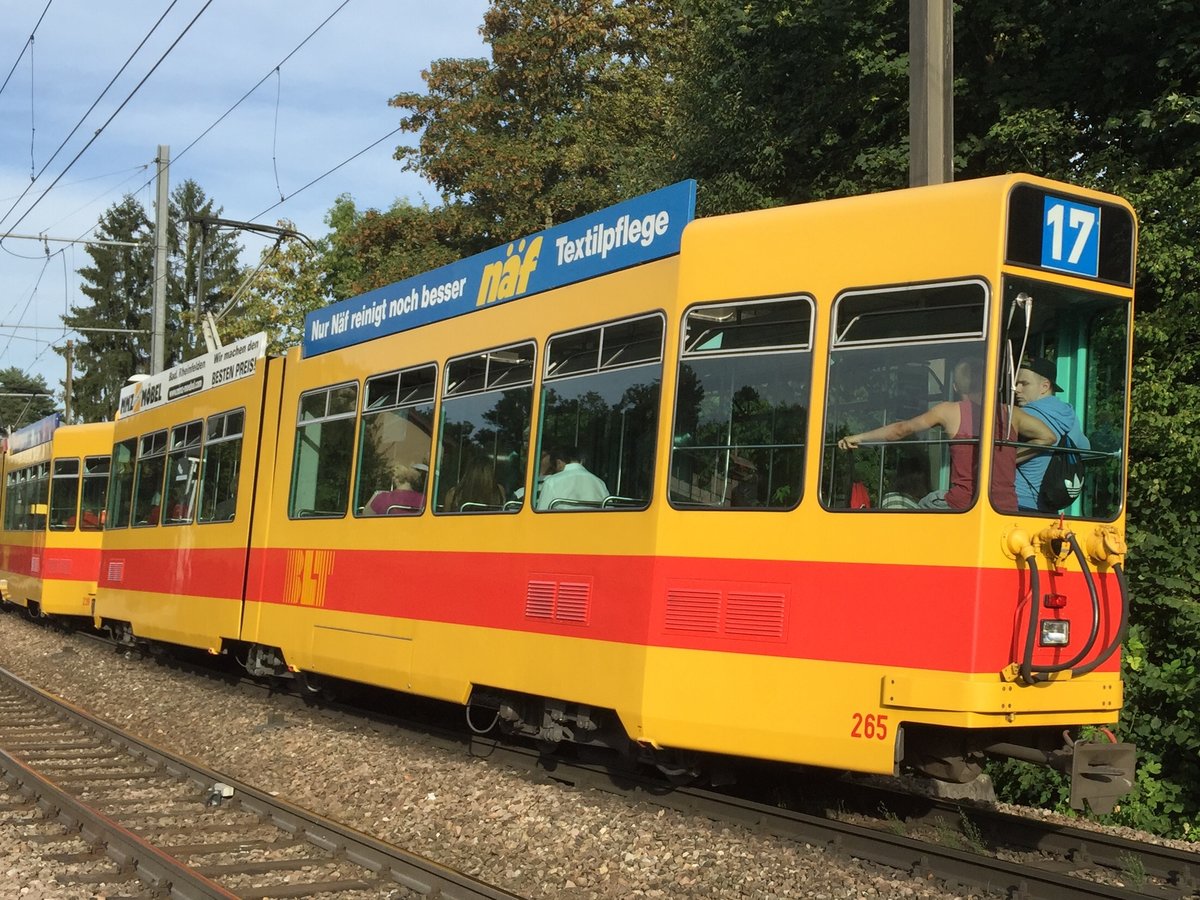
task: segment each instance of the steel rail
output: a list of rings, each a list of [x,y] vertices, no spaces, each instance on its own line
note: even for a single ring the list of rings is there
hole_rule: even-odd
[[[165,889],[171,896],[199,900],[237,900],[237,896],[143,839],[114,820],[69,794],[22,761],[0,749],[0,768],[3,772],[3,778],[18,790],[35,799],[36,804],[61,823],[78,829],[87,841],[104,846],[106,855],[120,866],[132,868],[145,882]]]
[[[418,894],[460,900],[520,900],[520,896],[479,881],[433,861],[385,843],[147,743],[0,668],[0,681],[52,711],[54,715],[119,747],[143,764],[133,777],[145,777],[144,765],[153,767],[170,780],[184,779],[206,792],[219,782],[233,789],[232,804],[258,817],[260,821],[332,856],[329,862],[346,862],[372,872],[371,884],[344,883],[343,890],[406,887]],[[5,751],[3,758],[11,761],[23,784],[33,791],[55,799],[47,802],[69,811],[119,849],[113,858],[120,864],[136,860],[155,884],[181,885],[179,897],[214,898],[306,896],[293,891],[317,887],[329,890],[338,888],[337,882],[314,885],[276,885],[232,891],[201,874],[225,875],[250,874],[283,867],[258,863],[189,867],[177,857],[202,852],[211,845],[171,846],[174,858],[113,818],[93,809],[56,786],[26,760],[17,760]],[[37,720],[8,718],[4,727],[39,727]],[[61,780],[121,780],[117,774],[101,773]],[[36,741],[15,741],[28,751],[35,742],[42,746],[52,735],[43,730]],[[294,859],[295,868],[322,860]],[[188,868],[194,881],[186,881]]]

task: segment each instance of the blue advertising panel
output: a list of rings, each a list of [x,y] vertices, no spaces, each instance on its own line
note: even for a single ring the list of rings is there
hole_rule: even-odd
[[[494,249],[329,306],[306,315],[302,352],[306,358],[524,297],[678,253],[684,227],[694,216],[696,182],[687,180]]]
[[[1041,266],[1047,268],[1090,277],[1097,277],[1099,266],[1099,239],[1101,212],[1098,207],[1047,195],[1044,200]]]
[[[8,437],[8,450],[13,454],[48,442],[52,439],[54,431],[62,424],[62,413],[54,413],[48,416],[14,432]]]

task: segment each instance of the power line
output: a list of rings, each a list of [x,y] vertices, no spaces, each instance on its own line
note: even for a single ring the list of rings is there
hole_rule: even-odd
[[[208,8],[214,0],[208,0],[200,10],[125,99],[81,149],[66,167],[11,227],[16,228],[40,203],[99,137],[136,94]]]
[[[12,76],[24,55],[34,41],[34,37],[42,21],[45,17],[53,1],[49,0],[48,1],[32,31],[18,55],[18,56],[0,88],[0,94],[2,94]]]
[[[172,0],[172,2],[165,12],[159,18],[130,55],[110,81],[95,99],[91,105],[72,129],[68,135],[63,140],[58,147],[36,175],[31,177],[31,182],[14,202],[8,210],[0,219],[0,226],[9,217],[32,188],[36,181],[36,179],[40,177],[59,154],[70,140],[76,133],[99,103],[111,88],[116,81],[121,76],[157,29],[179,0]],[[98,130],[92,140],[94,140],[108,123],[106,122],[99,131]],[[31,176],[32,174],[32,145],[31,147]],[[66,170],[58,177],[60,178],[64,175]],[[0,236],[0,242],[2,242],[4,236]],[[58,179],[56,179],[54,184],[56,184]],[[136,93],[137,89],[136,87],[134,93]],[[88,145],[89,147],[91,142],[90,140]],[[139,83],[138,88],[142,85]],[[88,148],[85,146],[84,151]],[[27,210],[26,215],[28,214],[29,210]],[[128,97],[125,102],[128,102]],[[72,160],[72,165],[75,163]],[[154,72],[152,68],[151,73]],[[120,108],[116,111],[119,112]],[[191,25],[188,26],[190,29]],[[167,51],[169,54],[170,50]],[[184,33],[186,34],[186,29]]]
[[[250,222],[256,220],[294,197],[373,148],[384,141],[400,132],[403,127],[398,127],[361,150],[352,155],[290,194],[266,209],[251,218]]]
[[[182,151],[174,155],[173,162],[178,163],[181,158],[249,97],[269,78],[331,21],[351,0],[345,0],[307,36],[288,53],[277,65],[273,67],[240,98],[185,147]],[[154,179],[150,179],[137,190],[142,189],[153,183]]]

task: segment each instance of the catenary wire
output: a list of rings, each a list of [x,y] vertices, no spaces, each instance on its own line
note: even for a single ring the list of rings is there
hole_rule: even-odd
[[[384,141],[400,132],[402,128],[398,127],[347,158],[322,174],[313,179],[286,197],[282,197],[279,201],[255,215],[248,221],[253,222],[315,184]]]
[[[14,202],[10,208],[0,218],[0,226],[9,217],[32,188],[35,183],[37,178],[40,177],[59,154],[70,140],[76,133],[113,85],[129,66],[146,43],[155,32],[179,0],[172,0],[171,4],[167,8],[145,36],[129,56],[114,76],[96,98],[76,124],[47,161],[36,175],[31,178],[31,182]],[[107,121],[103,127],[93,136],[92,140],[108,125]],[[0,244],[1,246],[4,238],[0,237]],[[28,215],[28,212],[34,207],[30,207],[30,210],[27,210],[25,215]],[[31,146],[31,164],[32,162],[32,144]],[[61,178],[65,171],[58,176]],[[90,140],[88,144],[84,149],[91,144]],[[191,25],[187,26],[190,30]],[[73,160],[71,165],[75,164]],[[138,88],[142,85],[139,83]],[[31,176],[32,174],[32,166],[31,168]],[[56,184],[58,179],[54,181]],[[125,102],[128,102],[128,97]],[[118,112],[121,110],[118,107]],[[172,48],[175,47],[173,43]],[[136,93],[136,87],[134,93]],[[186,34],[186,29],[184,33]],[[159,62],[161,63],[161,58]]]
[[[349,4],[350,0],[345,0],[298,44],[275,66],[270,70],[232,105],[178,153],[174,155],[173,162],[177,162],[257,90],[275,71],[281,67],[331,21],[345,6]],[[142,185],[139,191],[153,183],[152,179]]]
[[[0,95],[4,91],[21,60],[24,56],[25,52],[30,46],[39,27],[46,15],[53,1],[49,0],[48,1],[39,18],[13,64],[13,65],[0,88]]]

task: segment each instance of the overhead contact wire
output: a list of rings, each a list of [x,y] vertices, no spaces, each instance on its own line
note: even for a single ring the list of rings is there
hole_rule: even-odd
[[[162,23],[173,7],[177,4],[178,0],[173,0],[167,8],[144,37],[110,81],[96,98],[88,109],[83,115],[65,138],[36,175],[31,178],[31,182],[0,219],[0,225],[9,217],[32,188],[37,178],[40,177],[59,154],[70,140],[76,133],[113,85],[128,67],[146,43]],[[112,119],[111,117],[95,134],[84,150],[89,146]],[[70,165],[59,175],[59,178],[55,180],[55,184],[63,176],[70,167]],[[122,105],[123,107],[134,94],[130,94]],[[138,87],[133,90],[135,94],[145,80],[144,78],[142,83],[139,83]],[[34,208],[32,206],[26,211],[25,215]],[[155,65],[155,69],[162,60],[161,58]],[[194,18],[192,23],[188,25],[189,30],[195,20]],[[197,19],[204,10],[202,8],[201,13],[197,13]],[[168,49],[167,54],[175,46],[172,43],[172,48]],[[2,246],[3,238],[0,238],[0,246]],[[32,161],[32,145],[31,147],[31,163]],[[17,223],[24,219],[24,215]],[[120,108],[116,111],[120,113]],[[83,151],[79,151],[81,156]],[[115,118],[116,113],[112,114]],[[74,159],[71,164],[74,165]],[[184,34],[187,33],[185,28]],[[177,38],[176,43],[180,40]],[[13,229],[17,226],[14,224]],[[180,38],[184,35],[180,34]],[[80,157],[76,156],[76,160]],[[35,202],[34,206],[38,205]]]
[[[2,85],[0,85],[0,95],[4,91],[21,60],[24,56],[25,52],[29,48],[33,41],[36,33],[47,13],[53,1],[49,0],[48,1],[39,18],[13,64]]]

